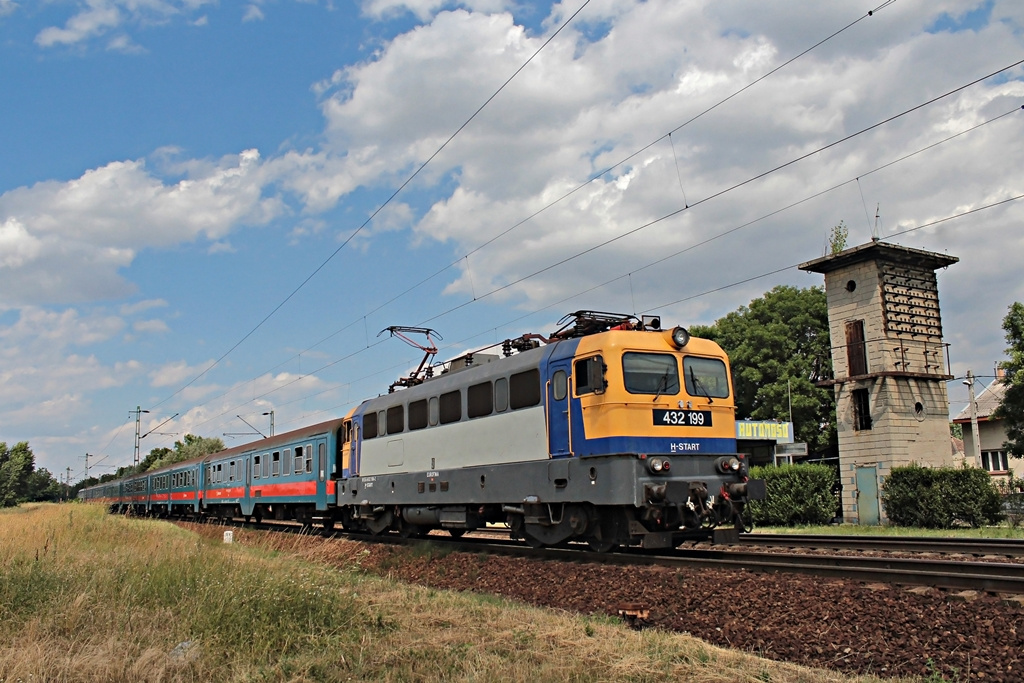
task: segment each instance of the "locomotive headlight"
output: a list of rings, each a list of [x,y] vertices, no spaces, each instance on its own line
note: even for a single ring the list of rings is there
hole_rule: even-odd
[[[687,345],[690,339],[690,334],[685,328],[678,326],[672,330],[672,341],[676,346],[676,347],[681,349]]]
[[[716,467],[721,473],[726,474],[739,471],[741,467],[740,461],[734,457],[721,457],[716,462]]]
[[[647,466],[650,471],[655,474],[662,473],[666,473],[671,469],[671,464],[669,460],[664,458],[650,458],[647,462]]]

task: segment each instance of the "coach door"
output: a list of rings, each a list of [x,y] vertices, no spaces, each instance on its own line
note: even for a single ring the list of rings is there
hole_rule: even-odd
[[[572,456],[570,422],[569,418],[570,396],[571,358],[548,363],[548,377],[546,383],[546,402],[549,449],[550,456],[554,458]]]
[[[316,478],[316,508],[319,510],[327,510],[327,488],[326,483],[328,474],[327,439],[319,439],[315,442],[314,463],[314,474]]]

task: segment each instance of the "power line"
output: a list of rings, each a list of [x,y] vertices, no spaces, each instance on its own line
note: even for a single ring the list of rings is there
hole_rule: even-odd
[[[289,301],[346,246],[422,171],[462,130],[466,128],[489,103],[523,70],[589,4],[592,0],[584,0],[581,6],[557,29],[550,36],[491,96],[430,155],[402,184],[311,273],[255,326],[221,356],[196,376],[169,396],[156,403],[153,407],[159,406],[183,391],[204,376],[221,362],[261,327]]]
[[[867,176],[906,160],[949,141],[971,132],[991,123],[998,121],[1014,113],[1021,111],[1024,107],[1013,107],[1015,108],[981,123],[980,123],[921,148],[911,153],[902,156],[894,160],[863,173],[858,176],[811,195],[753,220],[720,233],[693,245],[645,265],[631,272],[616,277],[610,280],[564,299],[560,303],[571,299],[604,286],[628,276],[633,273],[639,272],[670,259],[709,243],[713,241],[747,227],[767,218],[778,214],[789,209],[835,190],[860,178]],[[431,318],[427,319],[424,323],[431,321],[455,311],[468,305],[474,301],[487,297],[503,289],[523,281],[564,263],[572,259],[601,247],[650,226],[667,218],[676,215],[680,211],[676,211],[669,214],[649,223],[640,226],[630,231],[596,246],[561,261],[559,263],[527,276],[505,286],[484,294],[438,314]],[[325,364],[320,367],[292,380],[287,383],[269,390],[247,402],[251,402],[267,396],[271,394],[294,384],[310,376],[315,375],[346,360],[348,360],[368,349],[376,346],[384,342],[377,342],[353,352],[347,355]],[[781,272],[790,268],[788,267],[766,273],[726,286],[720,289],[729,288],[741,284]],[[233,408],[229,408],[219,415],[213,416],[203,422],[197,424],[204,424],[236,410],[239,406]],[[864,129],[866,131],[878,127],[879,123]],[[788,162],[776,168],[782,168],[792,164],[792,162]],[[838,143],[831,143],[820,149],[825,149],[832,146]],[[918,109],[921,105],[908,110],[904,114]],[[856,133],[847,137],[843,140],[847,140],[859,134],[860,133]],[[552,304],[539,310],[544,310],[558,304]],[[725,191],[712,195],[712,197],[719,196],[725,192]],[[899,115],[886,120],[888,121],[895,120]],[[889,236],[892,237],[905,233],[901,232]],[[946,95],[959,91],[963,88],[959,88]],[[816,152],[812,152],[801,158],[813,155]],[[733,187],[739,187],[747,182],[739,184]],[[456,345],[461,342],[446,346],[450,347]],[[221,396],[227,395],[230,391],[223,393]],[[757,177],[762,177],[768,173],[764,173]],[[350,323],[345,329],[355,323]],[[707,199],[703,199],[699,202],[707,201]],[[941,220],[949,220],[953,217]],[[349,382],[345,384],[350,384],[355,382]],[[931,223],[927,225],[932,225],[935,223]],[[356,383],[361,380],[355,380]],[[940,98],[936,98],[933,102]],[[921,229],[915,228],[911,230]]]

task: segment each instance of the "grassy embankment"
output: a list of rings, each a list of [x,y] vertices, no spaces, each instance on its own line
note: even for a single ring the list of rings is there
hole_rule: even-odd
[[[988,538],[1024,539],[1024,525],[1012,525],[1004,521],[1001,525],[974,528],[938,529],[928,529],[888,526],[863,526],[854,524],[786,527],[756,527],[752,533],[777,533],[864,536],[926,537],[983,539]]]
[[[353,542],[352,558],[341,570],[299,559],[292,553],[213,542],[166,523],[109,516],[94,505],[30,505],[0,513],[0,681],[229,681],[304,680],[645,681],[848,681],[839,674],[807,670],[709,646],[686,636],[653,631],[633,632],[614,620],[525,607],[494,597],[451,593],[394,583],[362,572],[357,563],[359,545]]]

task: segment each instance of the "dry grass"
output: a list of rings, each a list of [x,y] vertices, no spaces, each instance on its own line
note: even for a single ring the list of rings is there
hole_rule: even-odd
[[[275,540],[260,546],[226,545],[168,524],[108,516],[95,506],[41,505],[0,513],[0,681],[571,681],[731,681],[816,682],[852,680],[839,674],[799,668],[713,647],[687,636],[651,631],[635,632],[612,620],[526,607],[492,597],[444,592],[392,582],[361,572],[358,544],[346,544],[350,556],[339,556],[338,545]]]

